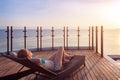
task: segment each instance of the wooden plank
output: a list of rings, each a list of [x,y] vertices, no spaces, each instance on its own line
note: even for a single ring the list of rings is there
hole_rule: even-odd
[[[107,64],[106,65],[103,61],[102,63],[104,64],[104,66],[108,73],[109,72],[111,75],[112,76],[115,78],[114,80],[116,79],[117,80],[117,76],[118,78],[119,76],[115,74],[119,73],[111,69],[113,68],[110,68],[111,66]]]
[[[7,71],[6,72],[4,75],[10,75],[8,74],[18,73],[16,72],[20,69],[20,65],[15,63],[11,65],[14,65],[11,67],[7,67],[10,69]]]
[[[77,54],[84,55],[86,56],[86,65],[87,73],[85,74],[89,74],[89,75],[88,79],[92,79],[93,80],[93,79],[97,80],[98,79],[94,76],[96,75],[91,75],[95,73],[91,70],[90,69],[90,64],[88,64],[88,60],[89,61],[86,53],[84,53],[81,49],[81,52]]]
[[[112,74],[110,76],[113,76],[113,78],[116,78],[120,76],[115,75],[119,73],[120,69],[119,69],[110,63],[109,63],[109,61],[107,61],[105,58],[102,58],[104,60],[100,62],[102,63],[106,71],[106,69],[109,74]],[[112,66],[114,66],[114,68],[111,68]],[[107,61],[107,62],[106,61]],[[105,62],[106,62],[106,63]],[[116,70],[115,70],[116,69]]]
[[[89,80],[93,80],[93,78],[96,79],[93,75],[90,74],[94,74],[92,73],[94,72],[90,71],[88,63],[88,57],[86,57],[86,63],[85,61],[86,64],[85,69],[86,67],[85,72],[86,75],[87,73],[87,77]],[[87,56],[86,52],[85,54],[83,50],[79,50],[81,51],[74,51],[74,53],[76,53],[78,55],[83,55]]]
[[[104,61],[102,62],[107,63],[109,63],[110,66],[108,67],[110,67],[112,71],[117,72],[119,72],[120,70],[119,68],[114,65],[106,59],[104,57]]]
[[[92,63],[91,58],[92,58],[91,55],[89,55],[85,56],[89,58],[86,58],[89,60],[87,61],[89,65],[89,71],[92,71],[94,73],[90,75],[94,75],[96,77],[94,78],[93,79],[97,78],[95,79],[100,79],[102,77],[99,76],[95,67],[96,65]],[[86,51],[86,53],[87,53],[87,52]]]
[[[8,65],[9,63],[10,65],[11,60],[5,59],[7,60],[5,60],[0,63],[0,69]]]
[[[115,78],[109,75],[112,75],[110,74],[109,74],[107,70],[105,69],[103,65],[105,65],[100,63],[102,61],[99,61],[98,68],[101,73],[98,75],[102,75],[104,80],[111,80]],[[93,56],[93,58],[96,62],[96,58],[97,60],[101,60],[100,56],[99,58],[97,58]]]
[[[94,71],[95,69],[95,74],[97,75],[97,79],[103,79],[102,75],[99,75],[100,71],[99,72],[97,64],[99,63],[95,63],[95,61],[92,57],[91,60],[89,56],[89,61],[91,65],[91,66],[93,69]],[[89,50],[88,53],[90,54],[92,53],[89,53]],[[92,56],[93,56],[93,55],[92,54]]]
[[[86,77],[87,74],[85,72],[85,68],[84,66],[80,72],[82,73],[82,76],[83,80],[88,80],[87,75]]]
[[[86,57],[86,65],[85,68],[83,69],[85,72],[84,71],[85,79],[87,80],[88,79],[88,80],[92,80],[92,78],[91,75],[89,74],[89,68],[88,67],[89,67],[88,62],[87,62],[88,58]],[[83,56],[84,52],[81,52]],[[86,55],[85,55],[86,56]],[[82,70],[81,71],[82,71]]]
[[[0,71],[1,70],[5,71],[0,73],[1,76],[6,75],[7,75],[7,72],[11,70],[13,67],[14,69],[15,64],[15,62],[14,64],[11,60],[9,63],[5,63],[5,65],[1,65]],[[13,71],[14,71],[14,70],[13,69]]]
[[[102,78],[104,80],[108,80],[109,79],[110,80],[111,78],[105,76],[104,72],[103,74],[103,69],[100,63],[101,61],[99,60],[103,59],[98,56],[97,58],[94,58],[94,55],[96,55],[95,53],[92,58],[92,60],[94,63],[95,64],[96,63],[97,70],[99,74]]]

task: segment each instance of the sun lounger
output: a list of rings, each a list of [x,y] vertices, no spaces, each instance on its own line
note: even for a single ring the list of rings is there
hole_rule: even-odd
[[[8,55],[1,55],[12,60],[23,65],[24,66],[29,68],[28,70],[22,71],[19,70],[19,72],[14,74],[11,74],[6,76],[0,77],[0,80],[9,80],[7,79],[12,80],[14,80],[19,79],[26,76],[30,74],[36,74],[36,78],[35,79],[39,78],[39,80],[40,80],[40,76],[42,76],[42,78],[48,78],[48,80],[60,80],[66,77],[67,76],[68,76],[78,69],[80,68],[80,66],[84,65],[85,67],[85,56],[76,55],[72,58],[70,62],[64,65],[63,66],[62,70],[55,72],[49,70],[45,68],[40,65],[35,64],[35,63],[28,59],[27,58],[23,59],[15,57]],[[23,68],[22,66],[21,70]]]

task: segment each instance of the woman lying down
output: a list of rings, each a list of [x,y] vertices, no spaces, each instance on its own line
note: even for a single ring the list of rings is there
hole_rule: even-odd
[[[70,61],[70,60],[73,56],[74,55],[70,55],[66,53],[63,47],[59,47],[57,51],[48,59],[40,58],[32,58],[32,54],[33,55],[31,51],[27,49],[23,49],[19,50],[17,55],[15,55],[19,58],[27,58],[36,63],[37,64],[41,65],[52,71],[57,71],[62,69],[62,65]]]

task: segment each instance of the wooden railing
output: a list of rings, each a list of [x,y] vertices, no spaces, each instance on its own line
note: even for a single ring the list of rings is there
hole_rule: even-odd
[[[94,27],[90,28],[92,27],[89,27],[88,32],[88,36],[89,40],[87,41],[89,41],[88,48],[89,49],[95,50],[93,49],[95,48],[96,53],[98,53],[98,28],[96,25],[96,31],[95,29],[96,35],[96,40],[94,40]],[[7,53],[10,53],[8,52],[13,51],[13,27],[11,26],[12,27],[7,26],[7,32],[6,30],[7,34],[7,48],[6,46],[7,50]],[[37,37],[36,35],[37,39],[37,45],[36,43],[37,47],[36,49],[37,51],[42,50],[42,45],[43,43],[42,38],[43,36],[42,31],[43,33],[42,27],[37,27],[36,34],[37,32]],[[69,49],[68,38],[69,40],[69,33],[68,35],[69,30],[68,27],[64,27],[63,30],[63,44],[65,49]],[[103,57],[103,26],[101,26],[101,51],[100,54],[101,52],[101,57]],[[50,44],[52,44],[51,48],[52,48],[53,51],[54,49],[54,36],[55,38],[54,30],[55,32],[54,27],[52,27],[51,34],[52,43]],[[24,33],[24,48],[28,48],[26,47],[27,43],[26,41],[27,35],[27,30],[25,26],[23,31]],[[80,48],[80,29],[78,26],[77,33],[78,41],[77,39],[78,43],[77,41],[78,46],[77,44],[78,48],[77,46],[78,51]],[[94,47],[94,41],[96,41],[96,46]]]

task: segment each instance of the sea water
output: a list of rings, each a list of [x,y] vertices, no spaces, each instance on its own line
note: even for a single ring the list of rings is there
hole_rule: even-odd
[[[104,29],[104,54],[107,55],[120,55],[120,30],[118,29]],[[23,29],[13,29],[13,51],[16,50],[20,50],[18,49],[24,48],[24,34]],[[37,36],[36,38],[37,34],[36,29],[27,29],[27,48],[30,49],[37,48]],[[42,36],[42,48],[51,47],[52,47],[52,39],[51,35],[52,35],[51,29],[43,29],[42,34],[43,38]],[[63,28],[59,29],[55,29],[54,34],[54,47],[63,46],[64,46],[64,41],[63,34],[64,36],[63,29]],[[78,45],[78,36],[77,36],[78,34],[77,29],[69,29],[68,34],[69,35],[68,38],[68,46],[72,46],[77,47]],[[7,49],[7,36],[6,29],[0,29],[0,52],[5,52]],[[80,32],[80,46],[89,46],[89,36],[88,36],[89,34],[88,29],[81,29]],[[101,40],[100,35],[101,37],[100,33],[100,29],[98,32],[99,37],[98,38],[98,44],[99,51],[100,53],[100,48]],[[95,38],[94,40],[94,46],[95,44]],[[95,32],[94,34],[94,39],[95,37]],[[91,39],[90,39],[91,41],[93,40]]]

